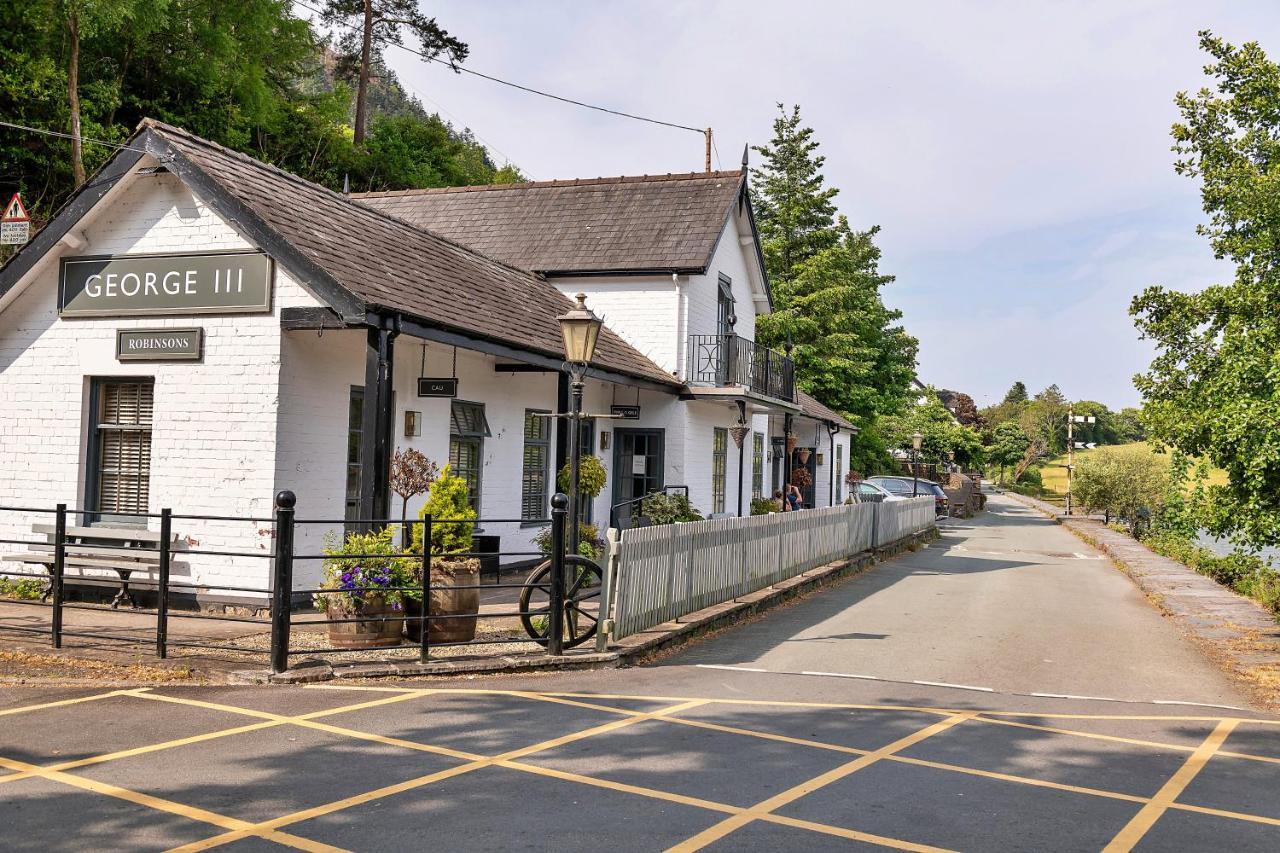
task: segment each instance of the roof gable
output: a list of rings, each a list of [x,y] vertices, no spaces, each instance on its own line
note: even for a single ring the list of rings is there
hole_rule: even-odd
[[[739,171],[608,178],[357,194],[351,196],[362,203],[412,224],[446,236],[517,267],[551,275],[663,272],[704,273],[728,220],[745,191],[745,172]]]
[[[157,158],[225,219],[292,271],[297,279],[350,324],[364,324],[366,312],[384,310],[403,314],[433,327],[493,341],[552,358],[564,358],[557,317],[573,304],[544,280],[378,212],[289,173],[167,125],[146,120],[124,150],[111,159],[101,173],[123,175],[146,151]],[[0,295],[20,279],[103,195],[80,193],[0,272]],[[606,328],[601,333],[594,363],[601,368],[677,388],[679,382]]]

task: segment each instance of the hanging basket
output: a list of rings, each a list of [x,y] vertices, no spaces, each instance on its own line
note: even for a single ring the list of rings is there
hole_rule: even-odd
[[[735,426],[730,429],[730,434],[737,448],[741,449],[746,435],[750,432],[750,428],[745,426]]]
[[[799,449],[798,458],[801,464],[803,465],[808,463],[811,453],[810,448]]]
[[[788,433],[785,438],[787,452],[789,455],[794,452],[797,444],[797,437],[793,434]]]

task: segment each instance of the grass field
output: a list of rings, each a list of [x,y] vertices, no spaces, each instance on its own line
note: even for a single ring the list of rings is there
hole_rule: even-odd
[[[1067,456],[1065,453],[1044,463],[1041,469],[1042,479],[1045,495],[1064,497],[1067,489]],[[1111,446],[1118,449],[1145,447],[1152,453],[1168,461],[1169,457],[1168,453],[1158,451],[1159,445],[1153,445],[1147,442],[1134,442],[1132,443]],[[1226,473],[1220,469],[1215,468],[1210,471],[1209,480],[1211,484],[1226,485]],[[1076,465],[1088,455],[1097,451],[1085,450],[1078,450],[1074,453]]]

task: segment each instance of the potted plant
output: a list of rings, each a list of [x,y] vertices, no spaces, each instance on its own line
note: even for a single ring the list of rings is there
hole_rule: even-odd
[[[607,480],[607,472],[602,460],[595,456],[581,456],[579,469],[579,486],[580,496],[589,499],[594,499],[602,492]],[[557,487],[566,494],[570,493],[571,477],[570,464],[566,463],[557,474]]]
[[[604,554],[606,543],[599,535],[598,527],[594,524],[589,522],[579,522],[579,537],[578,554],[598,562],[600,558]],[[551,528],[548,526],[541,529],[534,538],[534,543],[544,556],[549,556],[551,552]]]
[[[641,513],[653,526],[703,520],[703,516],[692,506],[687,496],[677,493],[656,492],[645,497],[641,504]]]
[[[802,466],[808,463],[812,451],[808,448],[801,448],[798,452],[798,458]]]
[[[813,485],[813,478],[807,469],[803,467],[797,467],[792,470],[790,482],[802,491]]]
[[[402,528],[407,529],[407,503],[411,499],[427,492],[439,473],[437,464],[414,448],[403,448],[395,451],[390,462],[389,485],[392,491],[402,499]]]
[[[788,455],[792,454],[797,446],[798,440],[795,434],[789,432],[785,434],[785,442],[786,450]]]
[[[412,584],[410,560],[401,556],[394,543],[395,527],[388,527],[376,532],[350,534],[341,540],[331,537],[326,542],[321,589],[326,591],[315,595],[313,600],[317,609],[325,612],[331,621],[327,626],[329,643],[336,648],[364,649],[399,645],[403,629],[403,592],[399,589]]]
[[[428,641],[432,643],[465,642],[473,639],[476,632],[479,603],[479,579],[480,563],[477,558],[463,555],[472,551],[475,511],[469,506],[467,482],[453,474],[447,464],[430,487],[428,497],[420,513],[420,519],[430,515],[433,520],[430,543],[431,562],[429,615],[433,617],[429,623]],[[405,598],[406,616],[421,617],[423,609],[420,592],[410,591]],[[424,525],[415,525],[412,543],[413,552],[421,555],[424,545]],[[407,623],[410,638],[421,642],[421,627],[424,620],[411,618]],[[414,587],[421,587],[421,561],[416,560],[412,573]]]

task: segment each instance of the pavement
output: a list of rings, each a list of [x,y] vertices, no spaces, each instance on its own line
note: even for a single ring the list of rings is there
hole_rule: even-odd
[[[1280,717],[1258,710],[1110,566],[1053,523],[998,497],[980,518],[953,524],[928,548],[710,638],[645,668],[467,679],[268,687],[35,688],[0,690],[0,817],[6,850],[121,849],[486,850],[1191,850],[1276,851],[1280,843]]]

